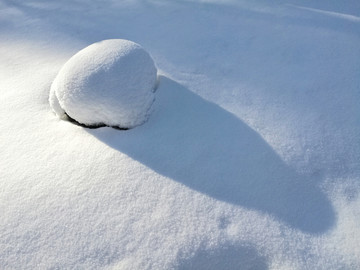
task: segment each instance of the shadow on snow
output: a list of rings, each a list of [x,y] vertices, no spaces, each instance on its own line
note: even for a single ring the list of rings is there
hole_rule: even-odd
[[[330,202],[318,187],[319,177],[299,174],[285,164],[269,145],[253,130],[239,119],[215,104],[209,102],[168,78],[161,76],[154,111],[147,123],[134,129],[126,131],[121,131],[105,128],[87,131],[102,141],[113,148],[124,153],[147,166],[160,174],[179,182],[193,189],[216,199],[272,215],[294,228],[311,233],[321,233],[327,230],[333,225],[335,217]]]
[[[265,270],[269,269],[266,259],[258,254],[254,248],[243,246],[234,246],[230,245],[211,250],[203,250],[201,249],[195,253],[192,257],[180,261],[179,267],[174,268],[177,270],[198,270],[202,269],[211,270],[235,270],[233,269],[242,270],[248,269],[257,270]]]

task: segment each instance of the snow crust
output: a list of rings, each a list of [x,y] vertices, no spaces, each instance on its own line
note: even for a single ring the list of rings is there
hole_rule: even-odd
[[[154,92],[157,75],[157,70],[151,57],[141,46],[131,41],[119,39],[112,39],[95,43],[81,50],[67,61],[59,72],[51,86],[49,101],[55,113],[61,118],[65,118],[66,114],[80,123],[88,126],[99,125],[116,126],[122,128],[132,128],[144,123],[149,116],[151,106],[154,100]]]
[[[360,8],[358,0],[338,1],[279,0],[269,1],[199,0],[177,1],[149,0],[116,1],[108,0],[66,0],[52,1],[30,0],[0,1],[0,269],[72,269],[227,270],[242,269],[271,270],[338,269],[351,270],[360,269],[360,67]],[[124,38],[142,44],[151,54],[159,71],[159,82],[151,116],[143,125],[125,131],[109,128],[88,129],[55,118],[49,105],[49,89],[64,64],[81,49],[97,41],[111,38]]]

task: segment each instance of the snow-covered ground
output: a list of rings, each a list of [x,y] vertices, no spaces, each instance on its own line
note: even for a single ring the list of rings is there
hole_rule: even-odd
[[[0,269],[259,269],[360,269],[360,2],[356,0],[302,0],[265,1],[225,0],[135,0],[131,1],[101,0],[88,1],[82,0],[0,0]],[[87,129],[59,119],[54,115],[48,102],[50,86],[64,63],[78,51],[97,41],[114,38],[127,39],[140,44],[151,54],[159,71],[159,83],[151,116],[144,125],[126,131],[109,128]]]

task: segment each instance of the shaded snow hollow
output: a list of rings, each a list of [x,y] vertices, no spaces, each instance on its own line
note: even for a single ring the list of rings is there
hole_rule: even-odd
[[[81,50],[67,61],[56,77],[51,87],[49,102],[55,113],[61,118],[69,117],[86,126],[99,126],[104,125],[125,128],[131,128],[143,124],[149,116],[151,106],[154,100],[154,92],[157,76],[157,70],[151,57],[141,46],[131,41],[120,39],[112,39],[95,43]]]

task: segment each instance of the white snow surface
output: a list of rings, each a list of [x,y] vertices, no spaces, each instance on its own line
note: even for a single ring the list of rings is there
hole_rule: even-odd
[[[95,43],[83,49],[77,53],[66,62],[59,72],[51,86],[49,100],[51,106],[56,114],[61,118],[66,118],[66,114],[78,122],[88,126],[101,125],[114,126],[122,128],[132,128],[144,123],[148,119],[150,112],[150,108],[154,101],[154,93],[157,77],[157,70],[151,57],[141,46],[131,41],[120,39],[112,39]]]
[[[0,269],[9,269],[270,269],[340,269],[351,270],[360,269],[360,19],[360,5],[358,0],[336,1],[280,0],[269,1],[199,0],[176,1],[148,0],[116,1],[112,0],[0,1]],[[64,64],[78,51],[93,43],[109,39],[128,39],[142,45],[151,54],[159,71],[159,84],[149,120],[142,125],[126,131],[109,128],[87,129],[55,117],[48,102],[51,85]]]

